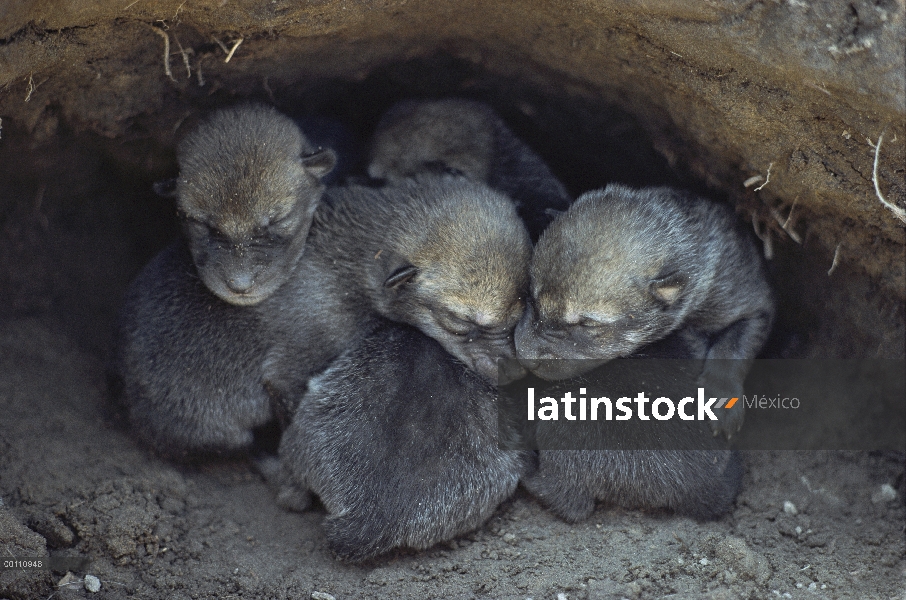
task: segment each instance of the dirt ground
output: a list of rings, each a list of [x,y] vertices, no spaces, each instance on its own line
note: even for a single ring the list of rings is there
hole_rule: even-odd
[[[0,571],[0,600],[67,598],[501,598],[547,600],[678,598],[906,598],[906,452],[747,452],[744,486],[732,513],[714,523],[600,507],[588,522],[564,524],[521,490],[475,533],[420,553],[400,552],[363,566],[346,566],[330,556],[320,526],[324,510],[296,514],[281,510],[252,460],[243,457],[178,464],[160,459],[139,444],[111,400],[105,377],[113,320],[129,280],[178,232],[173,203],[153,195],[152,182],[175,175],[173,144],[205,111],[246,98],[269,102],[295,117],[315,112],[344,122],[354,148],[365,140],[381,112],[402,96],[465,95],[490,102],[576,194],[610,183],[678,185],[733,204],[771,243],[770,275],[778,297],[778,321],[763,355],[780,358],[903,358],[906,353],[906,232],[873,193],[873,144],[882,130],[888,131],[877,180],[889,199],[902,205],[906,187],[902,40],[906,38],[903,0],[848,3],[757,2],[697,3],[644,0],[623,3],[523,1],[505,16],[489,3],[389,1],[374,11],[359,2],[302,3],[210,0],[122,3],[128,10],[92,0],[13,0],[0,27],[0,431],[0,556],[79,555],[91,559],[87,572]],[[162,35],[168,33],[174,82],[163,75]],[[212,37],[230,43],[244,39],[229,65]],[[742,181],[768,171],[774,169],[762,192]],[[85,591],[85,575],[100,578],[100,592]],[[187,77],[176,43],[193,66]]]
[[[99,577],[102,591],[91,595],[79,584],[54,588],[64,574],[0,573],[0,598],[319,598],[313,592],[329,593],[336,598],[510,598],[514,599],[725,598],[905,598],[903,456],[840,452],[749,452],[743,491],[732,514],[714,523],[701,523],[665,514],[647,514],[600,507],[587,523],[564,524],[522,492],[501,507],[485,526],[471,534],[421,553],[399,553],[363,566],[345,566],[330,556],[319,524],[325,512],[288,513],[275,506],[274,495],[247,459],[180,465],[164,462],[139,447],[129,433],[109,417],[101,356],[79,348],[56,324],[29,318],[4,321],[0,336],[0,527],[0,552],[17,556],[42,556],[45,543],[52,552],[86,554],[92,561],[87,573]]]

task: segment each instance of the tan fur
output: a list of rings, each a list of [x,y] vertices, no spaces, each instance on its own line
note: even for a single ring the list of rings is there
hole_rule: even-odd
[[[487,181],[490,174],[494,150],[494,122],[497,118],[489,108],[474,102],[456,99],[447,99],[439,101],[422,103],[408,102],[401,103],[385,116],[373,145],[369,170],[371,177],[393,179],[410,177],[424,171],[426,163],[441,163],[479,181]]]
[[[336,158],[332,150],[316,150],[292,120],[269,106],[243,105],[215,112],[179,144],[178,155],[180,174],[176,182],[177,205],[185,220],[185,227],[196,268],[205,285],[222,300],[232,304],[247,306],[259,303],[282,285],[301,254],[312,216],[324,190],[320,179],[333,168]]]
[[[551,211],[566,210],[571,200],[566,190],[539,156],[515,136],[490,106],[477,101],[454,98],[432,101],[403,101],[392,107],[382,118],[372,139],[369,174],[373,177],[397,182],[421,173],[459,172],[473,180],[482,182],[507,195],[516,205],[521,218],[525,221],[532,239],[536,239],[551,220]]]
[[[541,376],[553,379],[578,375],[577,370],[636,353],[674,332],[682,332],[698,350],[689,358],[733,359],[723,374],[713,361],[707,362],[701,381],[721,397],[741,396],[741,386],[749,365],[766,340],[774,315],[773,299],[761,260],[751,240],[740,230],[732,212],[726,206],[668,188],[634,190],[620,185],[584,194],[544,232],[535,250],[531,270],[533,305],[516,329],[516,344],[521,362]],[[729,432],[741,426],[742,402],[721,428]],[[544,365],[532,366],[535,361],[552,358],[588,361],[547,361]]]

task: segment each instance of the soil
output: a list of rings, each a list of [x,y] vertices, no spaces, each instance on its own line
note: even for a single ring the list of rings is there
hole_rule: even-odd
[[[79,347],[54,325],[38,319],[6,320],[0,336],[0,496],[0,551],[17,556],[43,556],[45,544],[52,553],[87,555],[92,564],[69,585],[55,587],[64,573],[0,571],[0,598],[308,598],[318,591],[340,598],[423,598],[602,599],[637,598],[852,598],[903,599],[905,577],[903,456],[852,452],[747,452],[744,488],[731,514],[715,522],[701,523],[667,514],[650,514],[600,507],[587,522],[571,525],[561,521],[521,491],[478,531],[421,553],[400,552],[363,566],[345,566],[331,556],[320,527],[323,509],[297,514],[278,509],[273,493],[248,459],[171,464],[148,453],[110,416],[100,357]],[[99,577],[102,587],[95,595],[84,590],[81,582],[86,573]]]
[[[478,531],[421,553],[401,551],[366,565],[348,566],[330,556],[320,526],[325,511],[285,512],[248,456],[169,463],[140,446],[111,399],[105,377],[113,321],[125,288],[144,263],[178,233],[173,202],[153,195],[152,182],[175,175],[174,142],[207,110],[243,99],[266,100],[294,117],[318,112],[348,126],[353,148],[367,138],[380,113],[401,97],[463,95],[490,102],[520,136],[536,149],[575,194],[613,182],[676,185],[731,203],[769,241],[769,270],[779,303],[777,323],[765,357],[899,358],[906,356],[906,267],[904,227],[874,194],[872,145],[887,126],[877,183],[894,205],[906,206],[903,45],[906,35],[903,0],[816,4],[796,2],[519,2],[516,8],[478,2],[386,2],[375,8],[352,2],[301,3],[204,0],[106,3],[87,0],[15,0],[0,9],[0,404],[0,556],[85,555],[92,561],[86,572],[0,571],[0,598],[328,598],[460,598],[567,599],[670,598],[906,598],[906,452],[747,452],[744,488],[731,514],[711,523],[601,506],[585,524],[565,524],[521,490]],[[163,74],[163,39],[152,27],[168,33],[174,80]],[[773,164],[770,181],[757,193],[742,182],[766,171]],[[214,37],[226,45],[244,39],[228,64]],[[177,44],[190,51],[191,78],[187,76]],[[100,592],[85,591],[88,574],[100,578]]]

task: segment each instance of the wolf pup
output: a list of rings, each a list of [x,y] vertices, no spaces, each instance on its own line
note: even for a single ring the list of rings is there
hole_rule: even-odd
[[[319,179],[329,172],[335,160],[333,151],[314,149],[291,120],[269,107],[251,105],[217,111],[182,142],[178,150],[177,204],[185,223],[186,240],[177,241],[154,258],[133,281],[119,315],[114,364],[132,424],[142,438],[160,452],[177,457],[191,451],[226,451],[245,447],[252,441],[252,428],[271,419],[270,400],[262,384],[261,365],[265,350],[259,318],[253,307],[272,295],[289,278],[303,252],[312,217],[325,189]]]
[[[516,202],[519,213],[526,223],[532,239],[536,240],[551,219],[552,212],[565,210],[572,200],[564,187],[538,155],[513,134],[499,116],[488,105],[475,101],[455,98],[435,101],[404,101],[395,105],[382,117],[372,141],[369,175],[379,179],[397,179],[432,170],[447,169],[458,171],[508,195]]]
[[[460,175],[423,175],[381,188],[354,186],[331,189],[315,216],[305,253],[291,280],[261,306],[271,324],[269,336],[275,343],[265,363],[265,382],[280,400],[287,418],[307,379],[319,372],[383,318],[412,325],[436,340],[455,357],[490,382],[498,383],[498,359],[516,358],[512,333],[524,310],[531,246],[526,230],[508,197]],[[525,371],[519,366],[500,375],[505,379],[519,378]]]
[[[347,351],[322,374],[312,379],[292,422],[281,440],[278,502],[288,509],[303,510],[309,506],[311,492],[317,494],[329,513],[325,525],[329,546],[340,558],[358,562],[400,547],[423,549],[479,527],[515,490],[520,478],[533,463],[529,452],[498,450],[495,389],[447,353],[440,344],[410,326],[386,322],[355,347]]]
[[[646,419],[607,421],[598,414],[598,421],[549,421],[539,424],[534,436],[538,449],[538,470],[523,480],[524,486],[563,519],[573,522],[584,520],[592,513],[596,500],[630,509],[666,510],[704,520],[717,518],[730,510],[741,486],[743,470],[739,452],[727,450],[723,438],[713,436],[709,427],[700,421]],[[556,381],[535,394],[559,399],[566,390],[583,396],[632,397],[644,390],[652,399],[664,396],[677,399],[693,390],[701,370],[701,360],[689,360],[689,355],[695,351],[681,334],[672,334],[644,349],[639,355],[612,360],[576,378]]]
[[[535,250],[531,268],[531,302],[516,331],[517,354],[525,366],[547,380],[568,377],[617,357],[627,356],[677,330],[685,337],[691,348],[690,358],[707,358],[699,383],[711,397],[742,397],[742,386],[751,361],[762,347],[771,329],[775,307],[762,260],[750,238],[742,232],[729,207],[668,188],[631,189],[621,185],[610,185],[605,189],[584,194],[544,232]],[[742,426],[744,404],[740,401],[712,426],[730,436]],[[578,361],[536,361],[548,358],[587,359]]]
[[[196,268],[204,284],[223,301],[240,306],[254,305],[266,298],[286,281],[303,252],[308,228],[324,189],[321,179],[333,169],[337,157],[331,149],[314,149],[293,121],[270,107],[250,105],[220,110],[183,140],[178,149],[179,175],[176,188],[178,209],[185,219],[185,229]]]

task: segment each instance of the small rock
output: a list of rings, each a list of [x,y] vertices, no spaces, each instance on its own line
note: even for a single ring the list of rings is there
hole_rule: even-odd
[[[707,566],[709,563],[708,559],[703,557],[703,558],[700,559],[699,563],[703,566]]]
[[[798,514],[798,510],[794,503],[790,501],[784,501],[783,506],[783,511],[787,514],[794,515]]]
[[[83,585],[86,591],[93,593],[98,593],[101,589],[101,583],[99,579],[95,576],[89,574],[84,577]]]
[[[503,540],[508,543],[512,543],[516,540],[516,536],[511,533],[507,533],[503,536]]]
[[[876,504],[890,502],[897,499],[897,491],[890,485],[886,483],[881,485],[879,491],[872,495],[871,501]]]
[[[59,588],[64,588],[70,586],[79,582],[79,579],[71,572],[67,571],[67,573],[57,582],[56,587]]]
[[[568,600],[568,598],[566,594],[561,592],[557,594],[557,600]]]
[[[311,595],[311,600],[337,600],[334,596],[328,593],[319,591],[314,591]]]

